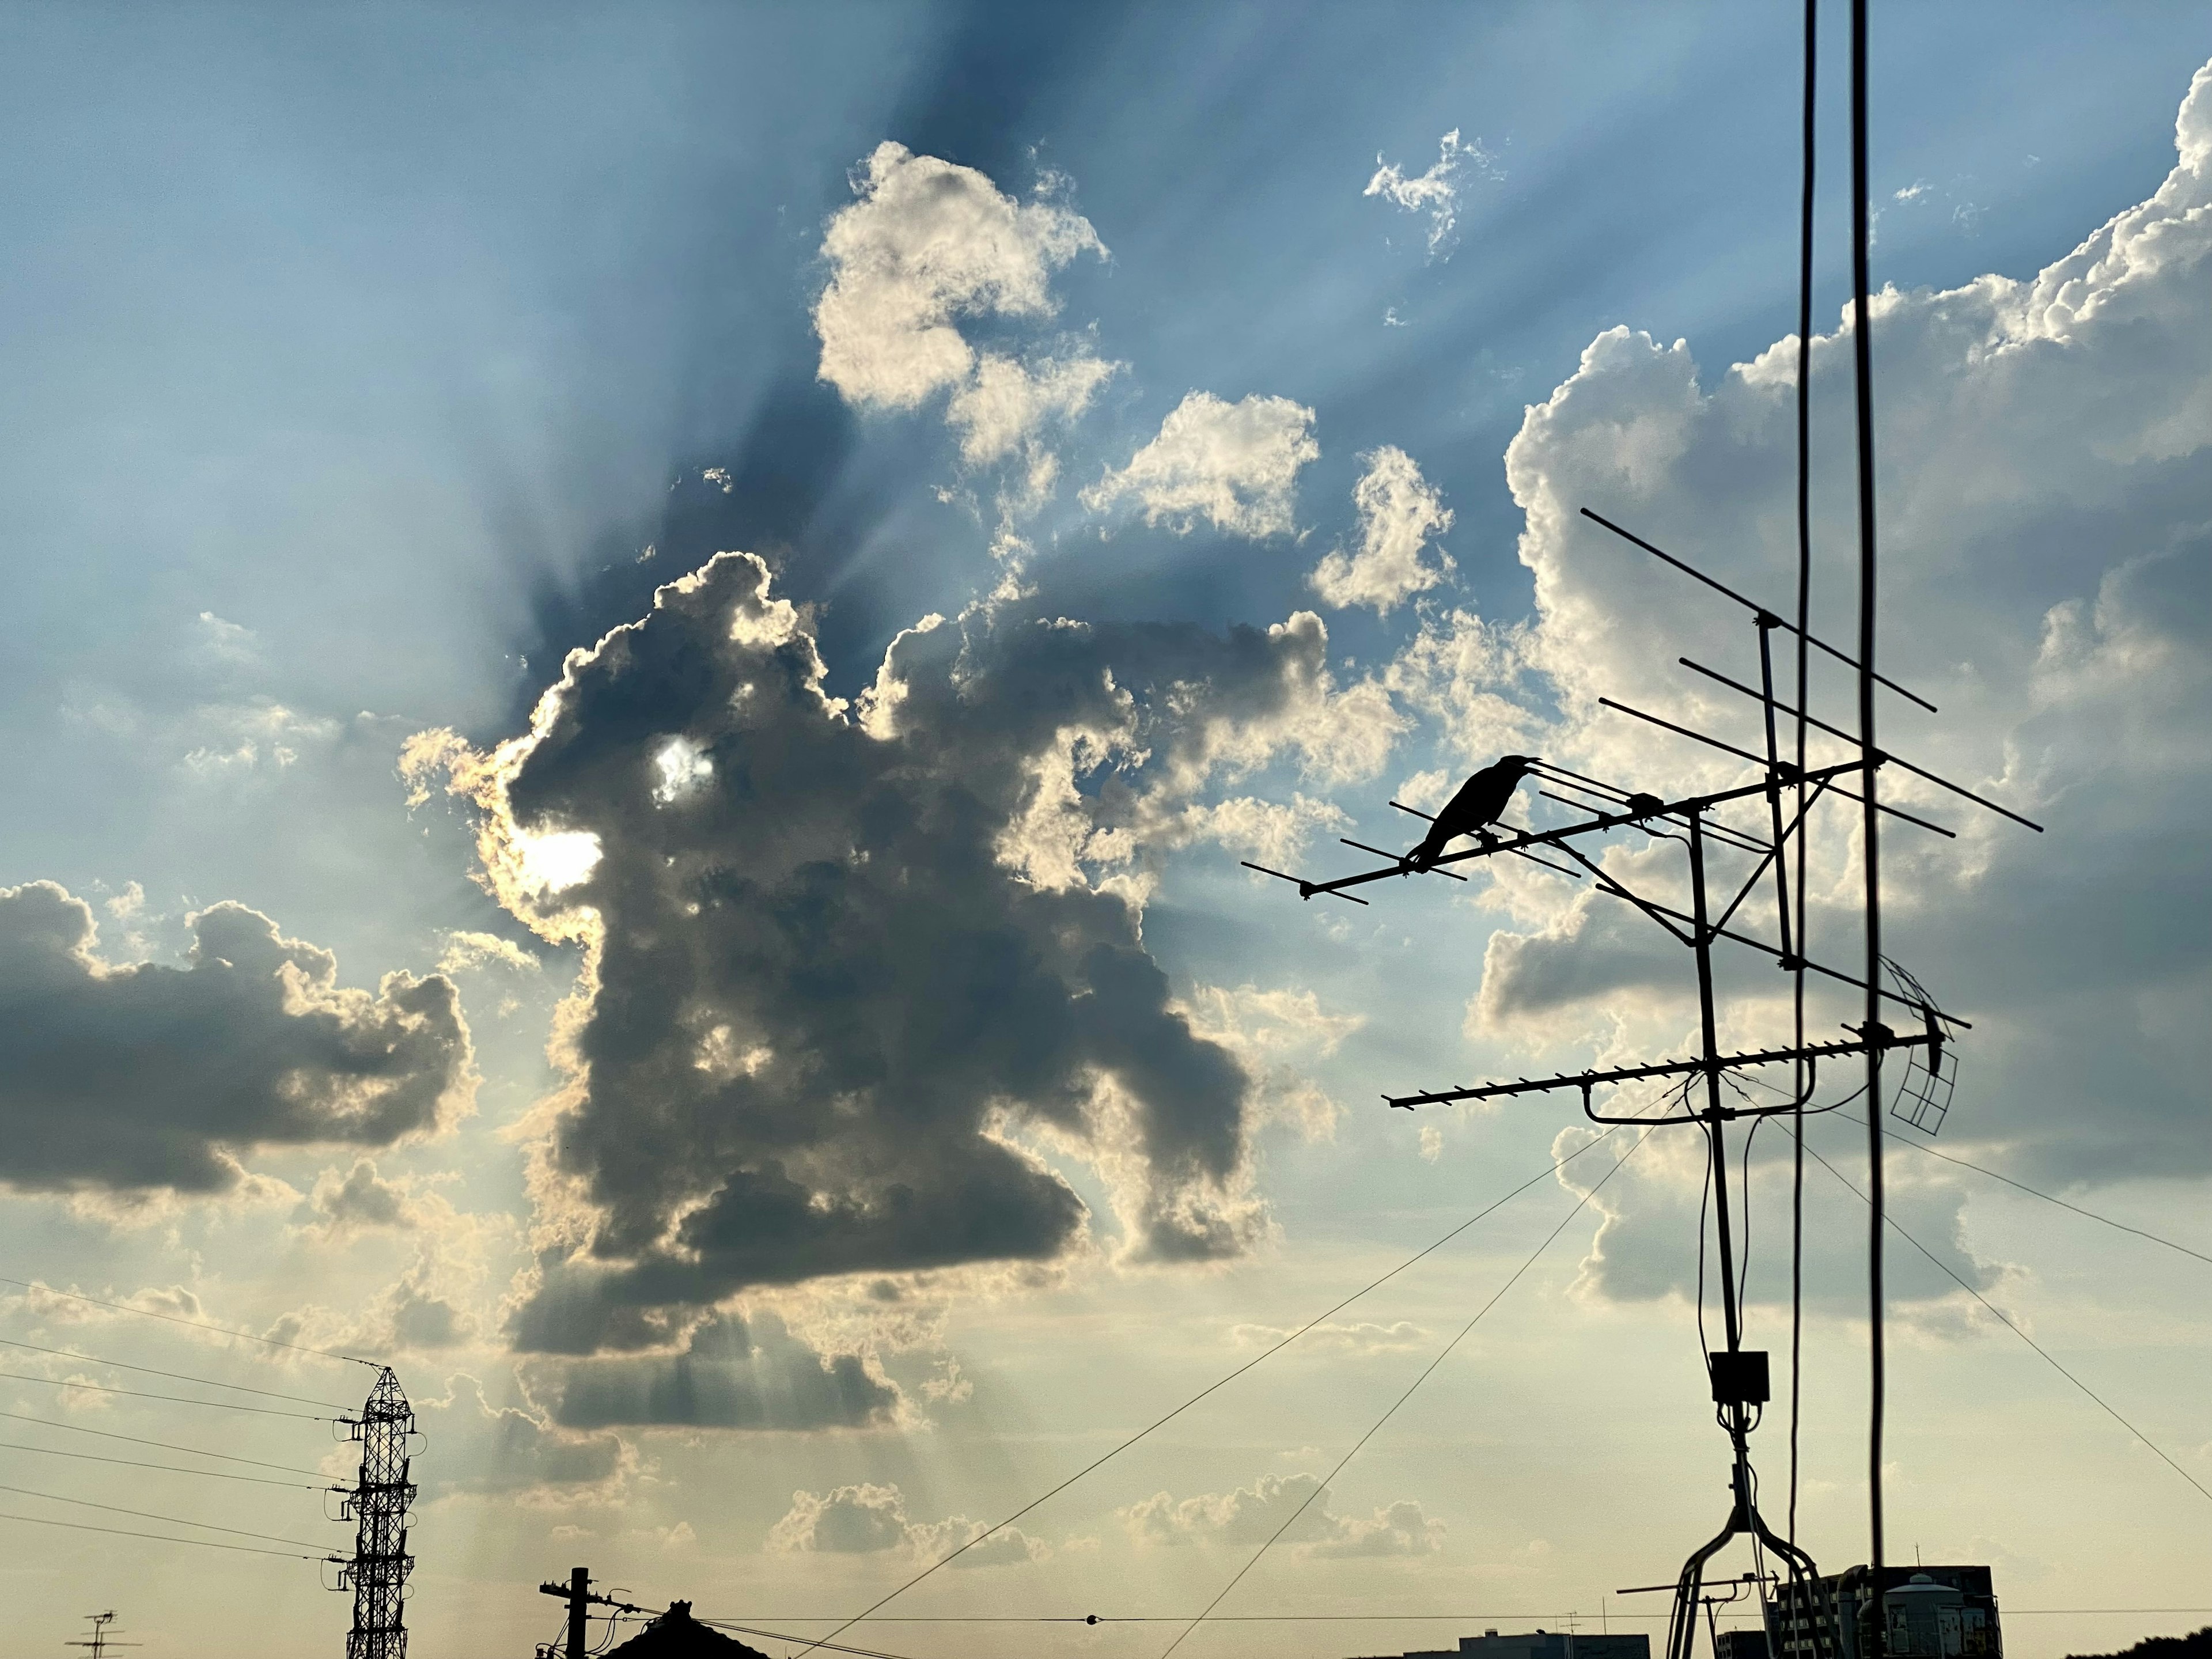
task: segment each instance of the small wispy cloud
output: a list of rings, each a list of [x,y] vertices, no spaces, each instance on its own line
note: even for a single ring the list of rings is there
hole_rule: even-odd
[[[1431,224],[1427,246],[1431,258],[1447,257],[1457,225],[1459,192],[1463,177],[1469,173],[1495,179],[1504,176],[1494,155],[1478,140],[1464,141],[1460,129],[1453,129],[1440,139],[1438,161],[1425,172],[1410,176],[1377,153],[1377,168],[1362,193],[1368,197],[1382,197],[1405,210],[1428,214]]]

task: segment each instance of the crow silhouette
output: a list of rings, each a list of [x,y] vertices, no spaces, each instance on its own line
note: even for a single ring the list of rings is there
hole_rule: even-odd
[[[1469,777],[1435,818],[1422,842],[1407,855],[1407,862],[1418,870],[1428,870],[1443,855],[1450,842],[1462,836],[1480,836],[1489,841],[1486,828],[1495,821],[1509,804],[1522,777],[1529,770],[1536,757],[1509,754]]]

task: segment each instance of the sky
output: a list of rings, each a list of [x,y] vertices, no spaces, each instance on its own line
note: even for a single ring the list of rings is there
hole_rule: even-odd
[[[535,1586],[580,1564],[630,1600],[818,1636],[1233,1370],[1264,1360],[897,1600],[848,1639],[902,1655],[1154,1654],[1292,1521],[1179,1650],[1196,1656],[1394,1654],[1488,1626],[1661,1629],[1647,1596],[1726,1517],[1726,1453],[1699,1376],[1703,1155],[1680,1131],[1595,1141],[1571,1094],[1394,1113],[1378,1096],[1683,1053],[1697,1027],[1687,957],[1635,915],[1527,864],[1314,902],[1241,866],[1343,874],[1504,753],[1671,795],[1741,783],[1742,763],[1607,710],[1603,696],[1748,743],[1748,706],[1675,659],[1756,677],[1746,614],[1577,516],[1587,506],[1778,608],[1792,592],[1800,45],[1795,9],[1744,5],[123,7],[0,6],[0,763],[15,781],[0,838],[0,1478],[14,1631],[41,1652],[106,1607],[150,1653],[337,1650],[350,1613],[316,1555],[346,1552],[344,1411],[388,1362],[416,1409],[414,1650],[527,1653],[561,1619]],[[2203,1625],[2212,1467],[2206,811],[2212,808],[2212,33],[2197,8],[1875,7],[1870,70],[1882,665],[1942,712],[1881,704],[1884,745],[2043,824],[2039,834],[1891,772],[1887,798],[1956,832],[1884,831],[1885,948],[1970,1026],[1938,1138],[1892,1121],[1887,1509],[1891,1558],[1990,1564],[2020,1659],[2101,1652]],[[1805,1194],[1798,1539],[1831,1571],[1865,1555],[1865,1133],[1837,1117],[1810,1123]],[[1814,631],[1856,629],[1843,17],[1824,18],[1812,398]],[[1788,1387],[1790,1143],[1770,1130],[1738,1154],[1748,1334]],[[1858,960],[1855,820],[1830,811],[1808,839],[1813,952]],[[1724,1041],[1787,1034],[1787,981],[1741,952],[1717,959]],[[1605,842],[1607,874],[1680,892],[1680,848],[1626,833]],[[1767,1514],[1788,1505],[1789,1427],[1778,1400],[1752,1442]],[[1849,726],[1852,686],[1816,667],[1812,712]],[[1523,789],[1513,821],[1562,823],[1570,809]]]

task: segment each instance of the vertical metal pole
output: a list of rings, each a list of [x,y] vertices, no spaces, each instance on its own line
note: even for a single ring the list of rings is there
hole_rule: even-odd
[[[1711,933],[1709,927],[1700,811],[1689,814],[1691,870],[1693,896],[1693,938],[1698,981],[1703,1050],[1708,1095],[1706,1121],[1714,1173],[1715,1208],[1727,1349],[1735,1353],[1741,1344],[1736,1302],[1725,1151],[1720,1094],[1717,1020],[1711,961]]]
[[[1762,611],[1757,619],[1767,768],[1767,788],[1779,925],[1778,936],[1783,959],[1786,962],[1795,957],[1787,850],[1783,832],[1781,766],[1775,715],[1773,675],[1771,650],[1771,631],[1781,620]]]
[[[567,1631],[566,1659],[586,1659],[587,1646],[587,1605],[589,1577],[587,1568],[576,1566],[571,1571]]]
[[[1886,1649],[1885,1565],[1882,1467],[1886,1390],[1884,1281],[1885,1206],[1881,1081],[1882,1054],[1879,984],[1881,975],[1876,782],[1880,756],[1875,745],[1874,687],[1876,605],[1875,486],[1870,349],[1867,129],[1867,0],[1851,0],[1851,139],[1852,144],[1854,322],[1860,557],[1858,709],[1863,759],[1863,827],[1865,895],[1867,1086],[1865,1107],[1869,1138],[1870,1388],[1869,1463],[1870,1588],[1875,1603],[1870,1659],[1880,1659]]]

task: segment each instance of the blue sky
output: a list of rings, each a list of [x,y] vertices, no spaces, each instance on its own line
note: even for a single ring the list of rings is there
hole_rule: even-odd
[[[1751,363],[1795,326],[1797,19],[1785,7],[0,9],[0,495],[8,503],[0,887],[56,883],[32,940],[82,901],[104,967],[85,996],[214,959],[218,936],[293,954],[211,996],[207,1085],[173,1054],[122,1085],[95,1063],[131,1048],[130,1004],[72,1067],[21,977],[7,981],[0,1040],[60,1081],[0,1085],[26,1146],[76,1109],[113,1127],[0,1169],[0,1231],[22,1279],[392,1355],[436,1432],[417,1626],[434,1644],[532,1640],[544,1577],[570,1554],[642,1598],[787,1613],[864,1605],[961,1518],[994,1517],[1252,1349],[1542,1166],[1565,1119],[1547,1109],[1406,1121],[1382,1090],[1677,1041],[1680,1011],[1638,945],[1526,881],[1430,904],[1303,909],[1237,868],[1241,855],[1337,868],[1334,836],[1399,838],[1383,802],[1515,745],[1687,780],[1696,762],[1594,719],[1598,691],[1711,718],[1662,669],[1678,647],[1737,651],[1735,621],[1544,518],[1600,501],[1779,596],[1788,550],[1771,539],[1788,483],[1771,378]],[[1940,692],[1948,719],[1900,732],[2053,826],[1898,855],[1895,937],[1985,1032],[1949,1133],[1972,1156],[2194,1240],[2211,1170],[2202,1076],[2205,163],[2176,168],[2175,112],[2211,52],[2203,15],[2183,7],[1876,9],[1873,108],[1876,277],[1900,295],[1876,325],[1895,610],[1887,659]],[[1656,1147],[1577,1224],[1432,1394],[1428,1415],[1354,1468],[1254,1608],[1589,1611],[1711,1527],[1685,1297],[1696,1186]],[[763,846],[787,836],[941,861],[927,878],[1033,942],[1081,936],[1126,969],[1133,1027],[1087,1025],[1106,981],[1054,966],[1034,1018],[1068,1036],[1052,1064],[947,1043],[941,1063],[901,1060],[884,1102],[1012,1089],[1018,1127],[900,1140],[903,1108],[869,1108],[881,1158],[993,1178],[1000,1145],[1084,1218],[1076,1234],[978,1228],[943,1261],[854,1224],[790,1278],[753,1255],[771,1144],[825,1097],[764,1079],[801,1048],[822,1057],[853,1008],[784,994],[804,975],[642,898],[656,860],[699,859],[766,885]],[[2170,1605],[2203,1529],[2200,1501],[1945,1284],[1902,1264],[1901,1522],[2027,1606]],[[927,1608],[1202,1604],[1232,1570],[1249,1515],[1316,1476],[1558,1218],[1516,1211],[1468,1258]],[[2118,1389],[2159,1444],[2212,1482],[2185,1377],[2202,1368],[2198,1269],[1923,1169],[1900,1197],[1947,1260]],[[1012,217],[947,324],[973,362],[1096,375],[986,455],[967,368],[908,398],[883,391],[910,340],[834,228],[908,257],[897,180]],[[1844,45],[1828,25],[1816,382],[1826,607],[1847,599]],[[1824,1358],[1810,1420],[1819,1554],[1860,1549],[1849,1199],[1822,1212],[1812,1339]],[[290,1566],[155,1551],[127,1612],[170,1652],[213,1651],[203,1609],[264,1594],[283,1640],[334,1641],[343,1614]],[[341,1042],[405,1028],[384,1127],[289,1128],[229,1068],[270,1082]],[[786,734],[742,738],[680,672],[681,623],[653,590],[733,551],[700,592],[753,620],[717,672],[785,688]],[[244,1346],[10,1304],[17,1339],[248,1381],[269,1373]],[[58,1641],[85,1595],[120,1600],[131,1556],[20,1528],[21,1594]],[[1331,593],[1322,563],[1382,534],[1388,497],[1425,526],[1382,603]],[[831,1210],[883,1181],[810,1130],[776,1155]],[[1279,484],[1177,445],[1178,414],[1242,411]],[[531,885],[539,830],[587,833],[599,885]],[[2150,1629],[2022,1619],[2008,1639],[2030,1659]],[[651,1379],[697,1369],[751,1404],[672,1417]],[[914,932],[853,962],[952,962],[927,906],[896,912]],[[1451,222],[1370,190],[1380,167],[1451,186]],[[1312,1655],[1395,1643],[1389,1626],[1302,1627]],[[691,1071],[621,1010],[687,1012]],[[200,1164],[129,1162],[147,1125],[178,1124]],[[546,708],[565,655],[653,612]],[[222,1521],[223,1494],[164,1492],[143,1508]],[[705,1276],[663,1298],[641,1285],[696,1249]],[[1664,1526],[1590,1519],[1625,1484]],[[1048,1103],[1067,1077],[1122,1080],[1080,1109]],[[848,372],[824,355],[839,317],[871,353]],[[721,800],[720,830],[681,828],[685,790]],[[2113,216],[2148,204],[2076,269],[2059,263]],[[1994,1471],[1961,1470],[1960,1442],[2003,1434]],[[1276,1642],[1248,1626],[1205,1634],[1224,1656]],[[633,1145],[699,1181],[623,1174]],[[1769,987],[1731,981],[1745,1030]]]

